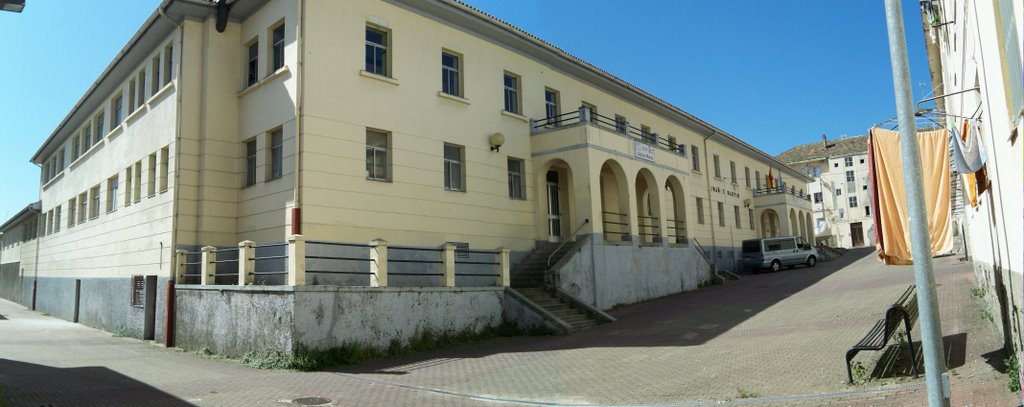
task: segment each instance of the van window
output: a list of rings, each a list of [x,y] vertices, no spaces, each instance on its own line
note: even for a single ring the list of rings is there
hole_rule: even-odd
[[[790,238],[788,239],[780,239],[781,249],[784,250],[791,250],[796,248],[796,246],[795,239]]]
[[[742,253],[757,253],[761,251],[760,242],[759,240],[746,240],[742,242]]]
[[[766,251],[770,251],[781,250],[782,248],[782,243],[783,241],[779,239],[774,239],[772,240],[766,240],[765,243],[765,249]]]

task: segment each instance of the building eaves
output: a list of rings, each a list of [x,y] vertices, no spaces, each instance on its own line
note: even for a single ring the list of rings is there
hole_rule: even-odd
[[[806,175],[774,157],[719,128],[644,90],[637,86],[614,75],[514,25],[467,4],[460,0],[433,0],[486,22],[522,39],[533,46],[547,51],[568,62],[584,69],[616,85],[619,90],[624,90],[630,94],[638,96],[647,102],[661,108],[665,117],[678,123],[688,122],[707,131],[703,136],[708,137],[721,136],[729,144],[754,154],[771,167],[776,167],[781,170],[787,170],[796,176],[806,178],[806,183],[811,181]],[[399,2],[414,3],[408,0],[390,0]]]
[[[40,146],[30,161],[40,165],[44,159],[40,158],[48,151],[48,147],[56,140],[73,118],[93,95],[109,78],[112,73],[161,18],[168,19],[166,13],[171,5],[177,3],[185,5],[183,14],[199,8],[200,10],[213,9],[217,3],[213,0],[163,0],[125,45],[83,95],[79,99],[69,112],[45,141]],[[168,23],[177,24],[176,20]]]
[[[5,233],[14,226],[24,222],[30,216],[40,213],[41,209],[41,200],[28,205],[5,222],[0,227],[0,233]]]

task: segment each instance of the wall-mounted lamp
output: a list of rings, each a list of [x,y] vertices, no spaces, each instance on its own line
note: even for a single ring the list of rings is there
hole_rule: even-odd
[[[500,147],[504,144],[505,138],[503,134],[499,132],[496,132],[489,137],[489,142],[491,146],[490,149],[492,151],[500,151]]]

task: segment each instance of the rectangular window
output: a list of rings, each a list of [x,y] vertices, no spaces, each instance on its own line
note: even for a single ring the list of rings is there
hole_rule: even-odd
[[[868,189],[868,185],[862,185],[862,190],[866,190]]]
[[[128,89],[129,93],[128,98],[128,110],[129,114],[135,111],[138,106],[136,104],[136,90],[137,86],[134,78],[129,80]]]
[[[628,124],[627,119],[623,116],[619,115],[615,115],[615,126],[617,131],[621,133],[627,133],[628,128]]]
[[[812,176],[817,178],[821,176],[821,170],[819,166],[813,166],[812,169]]]
[[[549,88],[545,88],[545,109],[546,117],[550,118],[558,116],[560,113],[560,98],[559,92]]]
[[[738,205],[734,205],[734,209],[735,223],[736,228],[739,229],[741,228],[741,223],[740,208]]]
[[[745,173],[744,171],[745,177],[745,186],[748,188],[752,187],[751,186],[751,182],[750,171],[749,167],[744,167]]]
[[[759,171],[755,171],[754,182],[755,180],[755,189],[761,189],[761,182],[760,173]]]
[[[871,216],[871,213],[870,206],[864,206],[865,216]]]
[[[845,166],[848,167],[852,167],[853,165],[853,158],[851,157],[846,157],[844,158]]]
[[[462,97],[460,69],[461,71],[461,58],[457,54],[442,51],[441,56],[441,66],[442,92],[447,94]]]
[[[676,138],[673,136],[667,136],[667,139],[668,147],[670,151],[675,152],[679,150]]]
[[[133,189],[132,187],[135,180],[133,176],[132,166],[128,166],[125,171],[125,187],[124,206],[129,207],[131,204],[131,192]],[[141,180],[138,181],[141,182]]]
[[[145,304],[145,276],[139,275],[131,275],[132,294],[130,304],[133,307],[140,308],[144,308]]]
[[[118,176],[116,175],[108,179],[107,183],[106,210],[108,213],[114,211],[116,208],[116,202],[118,195]],[[127,194],[131,192],[126,192]]]
[[[389,43],[388,32],[368,26],[367,25],[365,36],[365,70],[371,73],[384,76],[390,76],[390,68],[388,62],[389,57],[388,53]]]
[[[65,164],[66,164],[65,160],[66,150],[62,147],[57,153],[57,171],[58,173],[62,171],[66,168]]]
[[[283,129],[277,129],[270,133],[268,143],[269,144],[268,159],[269,164],[267,180],[282,178],[283,174]]]
[[[522,160],[509,157],[507,160],[508,172],[508,181],[509,197],[512,199],[517,199],[521,200],[525,199],[524,170],[524,161]]]
[[[285,61],[284,55],[285,41],[285,28],[283,22],[280,25],[273,29],[271,35],[272,59],[271,63],[272,73],[284,67]]]
[[[155,94],[160,87],[160,80],[161,70],[160,57],[158,53],[151,61],[151,71],[150,80],[152,92]]]
[[[92,144],[95,144],[99,142],[101,138],[105,137],[105,116],[103,111],[99,111],[101,112],[94,118],[95,128],[95,137]],[[88,142],[88,136],[87,139]]]
[[[89,215],[91,219],[97,218],[99,216],[101,199],[100,192],[100,185],[97,185],[90,189],[90,202]]]
[[[842,194],[842,189],[837,188],[836,190],[835,188],[835,195],[837,196],[841,196]]]
[[[703,203],[703,199],[699,197],[696,197],[697,220],[699,224],[705,224],[705,220]]]
[[[851,171],[846,171],[846,181],[849,182],[854,182],[855,180],[855,178],[854,171],[850,170]]]
[[[698,147],[692,144],[691,149],[692,170],[698,172],[700,171],[700,163],[699,156],[698,151],[699,153]]]
[[[123,120],[123,107],[124,99],[123,94],[119,94],[115,96],[111,102],[112,118],[111,116],[112,123],[112,127],[118,126]]]
[[[503,79],[504,91],[504,110],[508,112],[519,114],[520,112],[519,94],[520,90],[520,78],[516,75],[505,71]]]
[[[258,63],[259,47],[258,40],[254,40],[248,47],[247,72],[246,83],[246,87],[254,85],[259,81],[258,72]]]
[[[368,129],[366,132],[366,170],[368,179],[385,181],[389,180],[390,169],[388,156],[389,150],[389,133]]]
[[[723,178],[721,177],[720,166],[720,159],[718,155],[714,153],[713,157],[713,161],[714,177],[719,179]]]
[[[723,227],[725,226],[724,213],[724,204],[721,202],[717,202],[717,213],[719,221],[719,225]]]
[[[821,192],[817,192],[813,193],[813,202],[817,204],[822,203],[823,199],[823,196]]]
[[[137,94],[137,104],[140,108],[145,105],[146,95],[146,73],[145,68],[139,72],[137,80],[137,87],[138,85]]]
[[[140,202],[142,197],[141,190],[142,182],[141,184],[142,176],[142,162],[141,160],[134,163],[134,178],[136,181],[130,193],[128,189],[126,186],[125,194],[128,195],[129,193],[134,194],[134,202],[136,203]]]
[[[79,156],[84,155],[88,151],[92,144],[91,139],[92,126],[91,123],[87,123],[83,129],[79,140],[80,144],[79,151]]]
[[[79,195],[78,200],[78,223],[81,224],[87,221],[88,214],[88,206],[89,202],[88,195],[85,191]]]
[[[156,192],[156,185],[157,163],[157,157],[156,153],[149,155],[148,160],[148,175],[147,190],[148,196],[154,196]]]
[[[733,184],[737,184],[737,176],[736,165],[734,161],[730,161],[729,165],[730,167],[730,177],[731,181]]]
[[[585,101],[581,101],[581,106],[587,109],[591,112],[592,117],[597,115],[598,111],[596,105],[591,104]]]
[[[644,143],[648,144],[655,145],[657,141],[657,137],[651,130],[648,126],[641,125],[641,136]]]
[[[749,225],[750,230],[755,230],[754,211],[753,209],[748,209],[748,213]]]
[[[165,47],[163,56],[164,66],[163,83],[165,86],[170,83],[173,79],[174,72],[173,69],[173,45],[170,44]]]
[[[53,234],[54,214],[53,210],[51,210],[46,213],[46,224],[45,235]]]
[[[245,164],[245,173],[244,186],[250,186],[255,185],[256,181],[257,155],[257,143],[255,139],[245,142],[246,159]]]
[[[857,203],[857,197],[855,196],[850,196],[848,199],[850,208],[854,208],[858,206]]]
[[[445,189],[456,191],[465,191],[463,170],[464,168],[463,161],[464,148],[460,146],[445,143],[444,148],[444,167]]]
[[[161,149],[160,162],[160,191],[163,192],[167,190],[168,188],[169,148],[170,147],[165,147]]]
[[[838,211],[840,220],[841,219],[845,219],[845,212],[843,208],[839,208]]]
[[[76,198],[74,197],[68,201],[68,210],[67,227],[70,228],[74,226],[77,218],[76,213],[77,215],[77,205]]]
[[[54,208],[54,222],[53,226],[54,232],[59,232],[61,227],[62,215],[62,206],[59,205]]]

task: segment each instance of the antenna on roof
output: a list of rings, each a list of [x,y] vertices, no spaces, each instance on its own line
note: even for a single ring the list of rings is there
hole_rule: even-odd
[[[215,27],[218,33],[222,33],[225,31],[229,13],[231,6],[227,0],[218,0],[216,7],[216,23]]]

